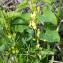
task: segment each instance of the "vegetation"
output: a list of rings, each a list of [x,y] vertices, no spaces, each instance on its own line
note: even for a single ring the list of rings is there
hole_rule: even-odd
[[[62,13],[63,13],[62,10],[62,0],[35,0],[25,0],[22,2],[16,2],[18,3],[14,2],[15,3],[11,2],[10,2],[6,7],[4,3],[4,6],[0,5],[0,63],[53,63],[55,61],[61,60],[62,62],[63,53],[61,52],[63,52],[61,48],[63,46],[59,46],[62,44],[62,37],[61,35],[63,34],[58,34],[62,32],[62,26],[59,26],[62,24],[62,20],[60,23],[60,19],[61,21],[63,16]],[[57,59],[59,60],[54,60]]]

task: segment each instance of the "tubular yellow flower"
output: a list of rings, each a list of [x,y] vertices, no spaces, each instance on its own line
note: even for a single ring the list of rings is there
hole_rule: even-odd
[[[32,25],[33,29],[36,29],[36,24],[33,20],[32,22]]]
[[[45,42],[48,40],[44,39],[44,43]]]
[[[13,33],[14,38],[16,35],[16,33]]]
[[[38,6],[37,8],[38,14],[40,11],[40,6]]]
[[[12,36],[9,32],[8,34],[8,38],[12,39],[11,38]]]
[[[36,15],[36,11],[34,11],[32,15],[31,13],[31,18],[34,19],[35,19]]]
[[[37,43],[36,48],[39,48],[40,46],[40,44],[38,44]]]
[[[14,49],[14,47],[11,48]]]
[[[16,49],[16,53],[20,52],[18,51],[20,50]]]
[[[39,39],[40,33],[40,29],[38,29],[37,32],[37,36]]]
[[[15,54],[15,50],[12,50],[12,53]]]
[[[33,26],[32,25],[32,22],[30,20],[29,27]]]

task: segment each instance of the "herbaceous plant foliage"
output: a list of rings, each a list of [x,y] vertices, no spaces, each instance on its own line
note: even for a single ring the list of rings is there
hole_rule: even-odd
[[[15,5],[17,7],[10,8],[10,9],[7,7],[3,8],[5,7],[0,6],[0,63],[49,63],[49,62],[51,63],[52,61],[52,55],[54,55],[55,51],[53,47],[50,46],[52,45],[60,42],[60,37],[58,33],[58,20],[57,15],[58,17],[60,13],[59,12],[59,6],[57,12],[55,12],[54,7],[56,0],[24,0],[20,3],[19,1],[19,3]],[[48,56],[51,55],[51,59],[49,61]],[[14,4],[12,5],[14,6]]]

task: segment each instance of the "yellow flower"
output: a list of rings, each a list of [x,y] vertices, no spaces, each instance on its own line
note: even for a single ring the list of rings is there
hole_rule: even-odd
[[[40,44],[38,44],[37,43],[36,48],[39,48],[40,46]]]
[[[12,50],[12,53],[15,54],[15,50]]]
[[[14,47],[11,48],[14,49]]]
[[[44,43],[45,42],[48,40],[44,39]]]
[[[8,34],[8,38],[12,39],[11,38],[12,36],[9,32]]]
[[[20,50],[16,49],[16,53],[20,52],[18,51]]]
[[[37,39],[33,38],[34,41]]]
[[[37,7],[38,13],[40,12],[40,6]]]
[[[38,29],[37,32],[37,36],[39,39],[40,33],[40,29]]]
[[[32,22],[32,25],[33,29],[36,29],[36,24],[33,20]]]
[[[32,15],[31,13],[31,18],[34,19],[35,19],[36,15],[36,14],[35,10]]]
[[[13,33],[13,37],[17,36],[16,35],[16,33]]]
[[[29,27],[33,26],[32,25],[31,21],[30,20]]]

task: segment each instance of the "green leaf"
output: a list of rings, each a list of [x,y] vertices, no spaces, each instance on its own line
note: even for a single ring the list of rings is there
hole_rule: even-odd
[[[0,63],[3,63],[3,61],[0,57]]]
[[[14,33],[15,32],[20,32],[21,34],[24,30],[28,28],[28,26],[24,25],[15,25],[13,28]]]
[[[21,18],[26,21],[29,21],[31,18],[31,13],[25,13],[21,15]]]
[[[12,20],[18,17],[21,17],[21,14],[18,12],[10,11],[12,12],[7,12],[6,20],[7,19],[8,20],[12,19]]]
[[[56,1],[54,0],[42,0],[42,2],[49,3],[50,4]]]
[[[4,17],[3,12],[3,10],[0,10],[0,17]]]
[[[7,18],[6,16],[7,20],[8,20],[12,21],[16,19],[21,19],[25,21],[29,21],[31,17],[31,13],[28,13],[22,14],[18,12],[15,12],[11,11],[13,12],[8,12],[7,14]]]
[[[14,19],[13,22],[10,23],[13,25],[27,25],[28,24],[27,21],[23,21],[22,19]]]
[[[46,56],[47,58],[47,55],[53,55],[54,53],[51,49],[50,51],[50,47],[49,49],[45,49],[42,51],[40,53],[42,57],[43,60]]]
[[[11,24],[12,28],[12,30],[14,30],[16,32],[23,32],[26,28],[27,30],[30,18],[30,13],[24,13],[26,14],[21,14],[21,15],[20,19],[17,18],[10,22],[13,24]],[[12,27],[12,25],[13,25],[13,26]]]
[[[37,17],[38,21],[43,22],[49,22],[55,25],[57,25],[57,19],[53,12],[52,12],[48,6],[47,6],[43,8],[43,14],[41,16],[40,13]]]
[[[23,63],[23,58],[21,54],[19,56],[19,63]]]
[[[0,11],[0,24],[4,26],[4,25],[6,21],[4,17],[4,15],[5,11],[1,10]]]
[[[37,59],[33,62],[36,63],[40,63],[40,60]]]
[[[3,31],[3,27],[4,26],[0,25],[0,33],[4,32]]]
[[[59,42],[60,40],[60,38],[58,32],[56,31],[47,30],[45,34],[41,36],[41,40],[51,42]]]
[[[7,21],[3,18],[0,18],[0,24],[4,26],[6,22]]]
[[[4,31],[2,33],[0,33],[0,46],[2,46],[2,47],[5,48],[3,47],[5,45],[9,43],[11,43],[12,39],[9,39],[7,36]],[[2,46],[3,45],[3,46]],[[1,49],[1,48],[0,48]]]
[[[19,4],[16,10],[16,11],[20,11],[24,8],[27,7],[27,0],[24,0],[23,2]]]
[[[0,46],[0,52],[5,50],[5,45],[1,45],[3,46]]]
[[[36,0],[32,0],[32,3],[36,3]]]

